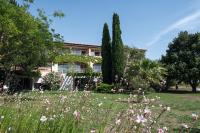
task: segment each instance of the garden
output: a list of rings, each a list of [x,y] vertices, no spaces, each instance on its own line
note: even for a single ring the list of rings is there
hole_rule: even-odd
[[[81,92],[70,92],[47,91],[43,92],[23,92],[9,96],[5,96],[1,97],[0,120],[0,132],[10,132],[14,133],[21,132],[53,132],[64,132],[62,133],[71,132],[73,133],[78,132],[88,132],[92,133],[101,132],[142,132],[157,132],[161,133],[168,132],[173,132],[177,133],[184,132],[198,133],[199,131],[200,122],[198,116],[200,112],[200,98],[199,94],[187,94],[157,93],[149,93],[144,96],[141,91],[134,95],[120,94],[100,94],[87,91]]]
[[[38,16],[33,16],[29,11],[29,7],[33,4],[34,0],[23,0],[20,4],[14,0],[0,0],[0,11],[2,14],[0,17],[0,133],[81,133],[167,133],[200,133],[200,95],[199,91],[200,73],[200,33],[190,33],[186,31],[181,31],[169,44],[165,54],[158,60],[151,60],[145,57],[146,50],[124,45],[121,35],[120,20],[118,13],[114,13],[112,19],[112,28],[109,28],[109,24],[104,22],[101,46],[101,58],[87,55],[72,55],[69,49],[64,49],[64,37],[51,28],[52,18],[48,17],[62,18],[66,15],[60,11],[55,11],[52,15],[48,15],[41,9],[37,9]],[[60,73],[52,70],[43,77],[38,67],[46,67],[50,64],[57,63],[66,63],[80,62],[85,64],[86,68],[85,72],[79,73],[70,72],[65,74],[70,77],[70,89],[63,85]],[[39,77],[42,79],[39,89],[28,90],[27,85],[32,87],[30,81]],[[96,63],[101,64],[101,72],[95,73],[91,67],[91,63]],[[111,36],[109,29],[113,29]]]

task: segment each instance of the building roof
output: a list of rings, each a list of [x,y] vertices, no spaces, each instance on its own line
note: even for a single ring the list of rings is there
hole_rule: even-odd
[[[101,48],[101,46],[92,44],[88,44],[78,43],[71,43],[68,42],[64,43],[64,46],[69,47],[74,47],[87,48]]]
[[[85,48],[90,48],[101,49],[101,46],[98,44],[91,44],[77,43],[69,42],[65,42],[64,45],[66,47],[72,47]],[[146,52],[146,49],[136,48],[134,48],[140,51]]]

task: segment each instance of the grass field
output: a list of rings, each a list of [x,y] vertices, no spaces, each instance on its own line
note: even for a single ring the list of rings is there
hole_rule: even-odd
[[[123,94],[109,94],[87,93],[80,92],[76,93],[64,92],[46,92],[42,93],[36,92],[29,92],[17,95],[11,96],[0,96],[1,103],[0,110],[0,132],[21,132],[19,133],[28,132],[28,133],[35,132],[33,133],[44,132],[52,133],[54,132],[77,133],[81,132],[88,133],[93,130],[95,130],[98,132],[107,132],[107,128],[108,128],[115,124],[115,118],[119,112],[124,110],[128,108],[128,104],[125,102],[118,102],[129,97],[129,95]],[[186,123],[190,124],[192,122],[191,115],[193,113],[200,114],[200,94],[183,94],[161,93],[151,93],[146,96],[152,98],[157,96],[160,97],[160,101],[159,105],[166,105],[171,107],[171,111],[164,114],[159,121],[159,124],[168,127],[168,132],[179,132],[178,129],[182,123]],[[196,123],[196,128],[200,127],[200,123]],[[196,130],[192,132],[200,132]],[[76,116],[76,119],[73,117]]]

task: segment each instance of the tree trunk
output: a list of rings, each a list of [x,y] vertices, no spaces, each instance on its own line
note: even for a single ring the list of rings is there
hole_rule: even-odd
[[[192,92],[195,93],[197,92],[196,87],[197,86],[192,86]]]
[[[197,85],[196,83],[190,83],[190,84],[192,88],[192,92],[195,93],[198,91],[196,89]]]

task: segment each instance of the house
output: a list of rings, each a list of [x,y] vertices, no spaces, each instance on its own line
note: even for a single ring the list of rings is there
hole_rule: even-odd
[[[63,83],[61,87],[61,89],[70,88],[74,88],[74,87],[76,83],[77,79],[84,78],[84,74],[85,76],[88,72],[89,68],[97,78],[101,72],[101,59],[102,61],[101,54],[101,46],[88,44],[74,43],[64,43],[64,49],[65,47],[64,53],[62,53],[57,57],[54,63],[50,64],[46,67],[40,67],[39,70],[41,74],[41,77],[35,80],[35,83],[41,83],[42,81],[42,77],[51,72],[55,72],[58,73],[64,77]],[[136,52],[131,56],[140,55],[138,56],[144,55],[146,50],[134,48]],[[75,72],[76,76],[72,78],[70,74]]]
[[[52,71],[60,73],[68,73],[72,71],[76,73],[84,73],[86,72],[87,64],[92,68],[93,72],[101,73],[101,64],[97,62],[95,63],[91,61],[85,63],[85,61],[81,60],[72,61],[70,58],[68,61],[64,60],[59,62],[52,65]],[[94,58],[101,58],[101,46],[95,45],[82,44],[74,43],[66,43],[65,42],[64,47],[69,50],[69,52],[71,55],[87,57]]]
[[[67,81],[66,85],[72,87],[70,88],[74,87],[74,82],[79,78],[83,78],[84,76],[76,76],[76,77],[72,79],[70,76],[70,73],[82,74],[83,75],[86,73],[87,73],[87,69],[89,68],[93,71],[92,72],[97,74],[98,76],[101,72],[101,46],[95,45],[84,44],[76,43],[64,43],[64,47],[66,51],[65,52],[67,53],[61,53],[52,64],[48,64],[48,66],[44,67],[40,67],[38,70],[40,71],[41,75],[42,76],[36,79],[35,78],[33,89],[39,87],[42,81],[42,77],[43,77],[49,73],[51,72],[55,72],[60,74],[61,75],[65,78],[63,82],[65,83],[65,79]]]

